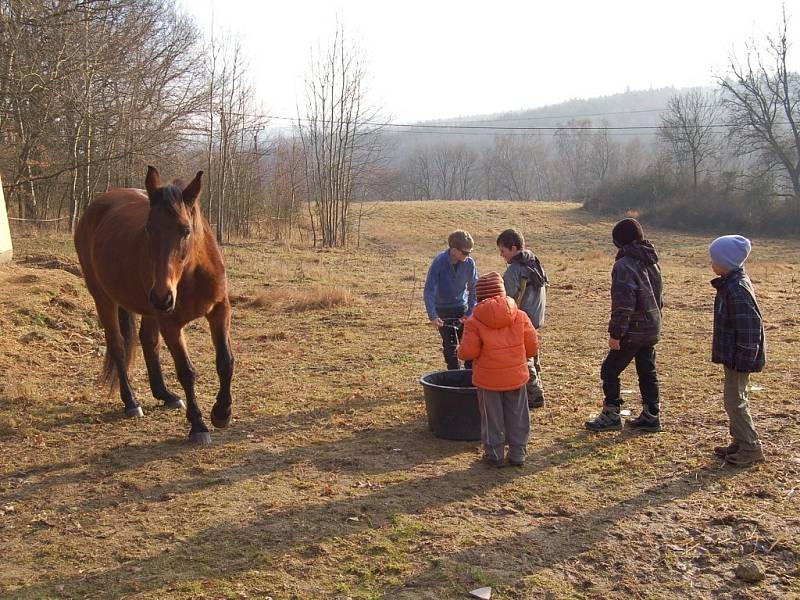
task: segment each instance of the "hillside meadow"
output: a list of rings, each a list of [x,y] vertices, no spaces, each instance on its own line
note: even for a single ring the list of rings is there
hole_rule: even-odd
[[[233,304],[234,420],[228,430],[212,430],[212,446],[191,446],[184,415],[163,410],[150,395],[141,355],[132,369],[132,381],[145,411],[144,419],[124,419],[120,399],[97,385],[104,342],[69,237],[26,234],[15,237],[15,263],[0,267],[0,598],[61,598],[204,599],[228,598],[423,599],[463,598],[475,587],[492,586],[494,598],[800,598],[800,408],[798,398],[800,331],[800,242],[756,238],[748,270],[756,286],[767,328],[768,369],[753,377],[751,405],[769,462],[744,471],[726,466],[711,454],[713,446],[727,441],[727,421],[722,405],[722,368],[710,363],[713,292],[705,237],[645,228],[661,254],[665,289],[664,334],[658,349],[664,432],[588,434],[582,425],[601,405],[599,369],[606,351],[612,220],[599,220],[574,204],[485,202],[403,202],[379,204],[362,222],[359,248],[317,250],[259,240],[239,240],[224,247]],[[541,332],[546,407],[533,413],[528,465],[494,471],[479,462],[478,443],[438,440],[428,430],[419,376],[443,368],[438,335],[427,323],[420,294],[428,264],[453,228],[466,228],[476,239],[475,257],[481,272],[504,269],[493,240],[506,226],[520,227],[550,276],[546,325]],[[207,324],[198,321],[186,329],[202,408],[207,416],[218,387]],[[627,409],[638,412],[638,391],[632,366],[622,377]],[[765,575],[761,582],[747,583],[733,572],[748,559]],[[170,388],[179,390],[166,350],[161,352]]]

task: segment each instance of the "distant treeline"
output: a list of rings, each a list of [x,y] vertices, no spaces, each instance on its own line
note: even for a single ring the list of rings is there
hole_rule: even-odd
[[[141,187],[147,164],[154,164],[166,175],[189,177],[204,169],[203,207],[219,237],[265,235],[278,239],[296,236],[318,245],[344,245],[355,235],[371,201],[413,199],[580,200],[588,210],[614,214],[634,212],[650,221],[679,228],[706,228],[798,234],[800,225],[800,75],[787,70],[787,20],[774,37],[749,45],[746,56],[732,57],[729,69],[714,88],[634,91],[525,111],[418,124],[411,128],[386,125],[364,95],[361,56],[339,28],[327,51],[311,58],[306,89],[293,127],[278,134],[257,102],[243,50],[235,41],[203,37],[195,23],[168,0],[0,0],[0,167],[9,214],[15,228],[27,221],[38,227],[70,230],[93,197],[113,186]]]

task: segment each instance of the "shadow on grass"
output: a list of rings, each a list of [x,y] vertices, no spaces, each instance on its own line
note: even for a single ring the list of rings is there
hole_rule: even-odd
[[[363,490],[350,497],[331,499],[275,511],[247,522],[220,524],[181,540],[171,548],[144,560],[126,564],[98,573],[61,578],[22,587],[14,592],[18,598],[38,598],[57,593],[62,596],[103,597],[112,591],[116,595],[156,590],[177,580],[214,579],[230,579],[269,560],[310,545],[384,526],[400,515],[418,515],[456,502],[460,503],[504,485],[520,477],[562,467],[617,443],[619,436],[591,436],[581,433],[541,450],[525,469],[493,470],[478,462],[438,475],[419,477],[375,490]],[[271,457],[255,451],[240,467],[226,470],[237,478],[253,477],[284,466],[289,462],[316,455],[322,445],[324,452],[346,452],[352,454],[367,452],[377,443],[375,437],[390,434],[389,430],[362,432],[348,439],[296,449]],[[204,479],[176,482],[174,489],[182,494],[203,484]],[[662,494],[664,499],[680,490],[676,486],[667,488]],[[354,515],[367,515],[356,523],[348,519]],[[452,444],[454,451],[463,450],[463,444]],[[587,524],[573,526],[576,532]],[[445,451],[447,442],[436,449]],[[417,458],[431,455],[417,452]]]
[[[38,494],[59,486],[75,484],[95,484],[106,482],[115,475],[141,468],[149,463],[206,450],[193,445],[182,435],[153,443],[139,444],[124,443],[77,459],[0,473],[0,478],[13,478],[21,480],[34,477],[39,480],[26,482],[0,496],[0,502],[8,503],[34,497]],[[278,437],[283,434],[305,431],[312,424],[323,424],[326,420],[338,415],[350,416],[356,411],[373,409],[378,406],[396,403],[399,399],[391,394],[377,399],[366,396],[326,405],[277,415],[268,415],[235,423],[229,430],[213,432],[212,453],[248,441],[249,431],[259,431],[265,436]],[[254,453],[254,461],[258,463],[263,459],[268,463],[273,459],[272,455],[261,450]],[[296,460],[314,457],[314,452],[303,453],[302,449],[295,449]],[[392,435],[392,428],[385,430],[388,444],[399,435]],[[234,478],[245,466],[234,467]],[[222,467],[216,475],[217,479],[227,467]]]
[[[629,515],[642,511],[662,508],[677,500],[685,499],[715,482],[738,475],[743,471],[714,463],[689,471],[653,485],[631,496],[610,505],[573,516],[542,524],[534,529],[507,536],[491,544],[482,544],[478,550],[481,556],[498,556],[497,562],[505,572],[515,574],[515,585],[524,578],[558,566],[591,549],[595,544],[605,542],[613,529],[620,526]],[[443,581],[441,561],[437,565],[416,574],[403,585],[387,593],[386,597],[397,599],[421,598],[420,588],[431,590]],[[470,549],[441,558],[447,562],[472,566],[476,558],[476,549]],[[445,569],[454,570],[453,564],[448,564]]]

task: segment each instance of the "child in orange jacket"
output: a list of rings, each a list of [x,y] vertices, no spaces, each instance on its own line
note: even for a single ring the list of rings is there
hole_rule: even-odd
[[[527,361],[538,352],[538,339],[536,331],[526,313],[518,308],[514,300],[506,296],[502,277],[495,271],[479,277],[476,286],[477,304],[471,317],[465,322],[463,338],[457,354],[461,360],[473,360],[472,383],[476,386],[481,417],[481,435],[484,451],[484,459],[492,466],[501,467],[505,464],[504,456],[505,444],[509,444],[508,463],[517,466],[524,466],[530,427],[530,420],[526,388],[529,377]]]

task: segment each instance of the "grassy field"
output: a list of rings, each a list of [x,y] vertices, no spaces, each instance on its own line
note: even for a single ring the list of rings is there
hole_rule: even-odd
[[[720,366],[709,363],[713,297],[706,249],[710,238],[648,230],[661,255],[665,287],[664,334],[658,349],[665,432],[653,435],[624,432],[591,435],[582,424],[601,404],[599,369],[606,352],[612,220],[599,220],[570,204],[483,202],[405,202],[380,205],[362,226],[361,249],[316,251],[255,240],[224,247],[234,303],[234,421],[229,429],[212,431],[211,447],[191,447],[183,415],[161,409],[149,395],[143,359],[133,366],[133,382],[146,413],[142,420],[123,419],[119,398],[96,386],[104,343],[69,238],[16,237],[15,262],[0,271],[0,598],[274,598],[373,598],[412,599],[464,598],[475,587],[492,586],[495,598],[800,598],[800,410],[798,392],[800,325],[800,242],[756,239],[748,269],[757,287],[767,329],[768,367],[753,378],[752,409],[769,461],[747,471],[724,466],[710,451],[727,440]],[[443,367],[437,333],[428,326],[420,296],[427,266],[452,229],[463,226],[477,239],[475,255],[480,271],[503,269],[493,239],[508,226],[519,227],[550,273],[547,322],[540,336],[547,407],[533,413],[528,465],[492,471],[479,462],[478,443],[437,440],[428,432],[419,375]],[[206,322],[196,322],[187,331],[201,406],[208,415],[218,385]],[[622,378],[627,408],[638,413],[638,392],[632,367]],[[762,582],[746,583],[733,570],[749,559],[765,574]],[[166,363],[169,385],[178,391],[170,361]]]

